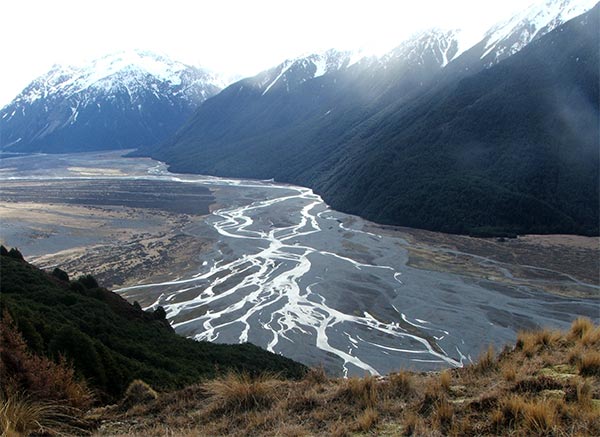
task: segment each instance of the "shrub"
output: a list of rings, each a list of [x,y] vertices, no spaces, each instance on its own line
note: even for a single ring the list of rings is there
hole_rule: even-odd
[[[83,285],[87,290],[92,289],[99,288],[99,285],[97,281],[92,275],[88,274],[87,275],[83,275],[78,278],[77,281],[78,282]]]
[[[92,395],[86,384],[76,378],[73,368],[68,364],[64,358],[59,356],[59,361],[55,362],[45,357],[34,355],[28,350],[27,345],[18,331],[15,327],[9,314],[5,312],[0,327],[0,378],[2,391],[5,396],[25,391],[33,395],[39,400],[57,402],[78,409],[86,409],[92,403]]]
[[[54,268],[51,274],[51,275],[60,280],[64,282],[69,282],[69,278],[68,274],[64,271],[57,267],[55,268]]]
[[[134,406],[147,403],[157,399],[158,395],[155,390],[142,380],[136,379],[130,383],[126,391],[120,406],[125,409],[129,409]]]

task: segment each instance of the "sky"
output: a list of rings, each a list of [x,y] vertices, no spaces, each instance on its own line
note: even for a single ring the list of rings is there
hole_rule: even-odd
[[[415,32],[433,27],[470,29],[474,34],[481,33],[497,22],[508,18],[515,12],[526,7],[534,0],[410,0],[304,0],[300,1],[270,0],[42,0],[10,0],[0,2],[0,107],[8,103],[28,84],[55,64],[78,64],[117,51],[129,49],[150,50],[189,64],[203,67],[229,76],[246,77],[276,65],[286,59],[329,49],[361,49],[368,53],[380,54],[394,47]]]

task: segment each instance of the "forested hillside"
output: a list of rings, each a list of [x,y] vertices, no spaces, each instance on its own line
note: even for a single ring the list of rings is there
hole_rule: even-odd
[[[467,68],[474,55],[470,52],[452,62],[462,67],[445,69],[405,58],[391,70],[385,69],[386,80],[366,74],[373,70],[361,64],[305,82],[285,92],[261,94],[263,89],[252,90],[250,79],[234,84],[212,99],[207,100],[174,138],[155,149],[140,152],[168,162],[174,171],[241,177],[268,178],[310,186],[335,208],[380,222],[449,232],[481,235],[513,233],[598,233],[598,82],[598,5],[593,10],[562,25],[496,65],[483,70],[480,61]],[[387,84],[380,88],[371,83]]]
[[[84,378],[95,390],[99,399],[108,400],[120,397],[133,379],[141,379],[158,389],[176,389],[231,370],[245,371],[251,374],[266,372],[278,372],[286,376],[301,376],[305,367],[291,360],[264,350],[250,344],[228,345],[194,341],[177,335],[166,320],[164,310],[145,312],[137,305],[132,305],[116,294],[99,286],[93,277],[86,276],[70,282],[66,273],[56,269],[51,275],[25,262],[14,248],[8,251],[2,246],[0,302],[3,314],[3,324],[9,316],[23,336],[31,353],[59,362],[60,357],[72,364],[77,375]],[[27,373],[12,359],[13,355],[6,342],[1,354],[1,372],[5,377],[22,377]]]

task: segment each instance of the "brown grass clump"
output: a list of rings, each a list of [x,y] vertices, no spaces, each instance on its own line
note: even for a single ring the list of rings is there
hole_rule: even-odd
[[[136,379],[130,383],[121,402],[121,407],[127,410],[134,406],[148,403],[157,399],[158,395],[155,390],[142,380]]]
[[[231,372],[223,377],[208,382],[204,384],[204,388],[209,394],[214,407],[217,410],[228,412],[235,412],[246,411],[270,406],[276,400],[275,393],[275,385],[276,381],[272,375],[263,375],[256,377],[251,377],[246,373],[239,373]]]
[[[76,417],[69,414],[70,408],[54,403],[36,401],[24,395],[14,394],[7,396],[2,395],[0,390],[0,428],[2,431],[2,436],[23,436],[32,434],[39,435],[56,435],[66,431],[70,432],[79,431],[83,431],[74,425],[79,421]]]
[[[576,390],[576,398],[578,406],[584,410],[590,408],[592,405],[592,388],[588,381],[584,381],[583,383],[577,385]]]
[[[600,327],[595,327],[595,328],[587,330],[583,335],[581,339],[581,344],[588,347],[595,346],[600,346]]]
[[[517,376],[517,372],[515,368],[511,365],[507,365],[502,368],[502,375],[507,382],[512,382],[516,380]]]
[[[434,410],[437,405],[445,399],[446,393],[442,387],[438,378],[430,379],[425,383],[423,393],[423,397],[420,403],[418,411],[421,415],[425,416],[429,416]]]
[[[493,371],[497,369],[497,363],[496,359],[493,345],[489,345],[488,349],[480,355],[476,363],[471,367],[475,373],[485,373]]]
[[[583,376],[600,376],[600,352],[596,351],[586,351],[580,358],[577,364],[578,369],[579,373]]]
[[[449,370],[445,370],[440,373],[439,379],[439,383],[441,388],[446,391],[449,391],[452,380],[452,376],[450,371]]]
[[[338,392],[337,397],[360,407],[365,408],[373,407],[377,404],[379,391],[377,379],[373,376],[366,376],[362,378],[353,377],[346,380],[342,383],[342,386]]]
[[[577,340],[581,340],[584,335],[589,331],[594,330],[594,325],[590,318],[584,317],[579,318],[575,319],[572,323],[570,330],[568,334],[569,338]]]
[[[388,375],[388,390],[390,395],[394,397],[402,398],[410,396],[414,391],[414,379],[412,373],[404,370],[399,372]]]
[[[356,420],[357,428],[359,431],[366,432],[371,430],[378,423],[379,419],[379,413],[375,409],[368,407],[370,408],[365,409],[364,412],[359,415]]]
[[[449,429],[452,425],[454,416],[454,410],[451,404],[444,399],[437,403],[434,413],[433,417],[435,422],[439,428],[442,434],[447,434]]]
[[[533,434],[542,436],[551,435],[557,425],[557,414],[554,404],[550,402],[538,401],[525,403],[523,409],[523,416],[525,427]]]
[[[323,384],[328,381],[327,375],[323,367],[319,366],[320,367],[314,367],[309,369],[309,370],[304,377],[304,381],[305,381],[311,385]]]
[[[404,419],[403,424],[404,425],[402,434],[405,436],[410,436],[414,435],[418,428],[419,422],[420,424],[420,419],[418,415],[412,412],[409,412]]]

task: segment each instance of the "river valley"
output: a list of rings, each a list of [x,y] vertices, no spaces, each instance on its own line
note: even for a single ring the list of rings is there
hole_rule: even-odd
[[[311,189],[268,181],[242,180],[169,173],[164,164],[144,158],[123,158],[117,153],[26,156],[2,159],[0,205],[3,244],[19,247],[27,258],[44,269],[58,265],[72,275],[90,271],[128,300],[147,308],[164,307],[176,332],[200,340],[229,343],[250,342],[312,366],[323,365],[329,373],[343,375],[384,374],[398,369],[432,370],[465,365],[491,344],[499,347],[514,340],[517,331],[542,326],[565,327],[577,316],[588,316],[598,321],[598,278],[594,268],[598,259],[598,238],[573,237],[575,243],[563,249],[581,257],[577,270],[549,264],[530,265],[485,252],[480,246],[499,248],[496,254],[529,240],[501,243],[470,239],[446,236],[382,227],[329,208]],[[563,250],[560,244],[552,246],[554,252]]]

